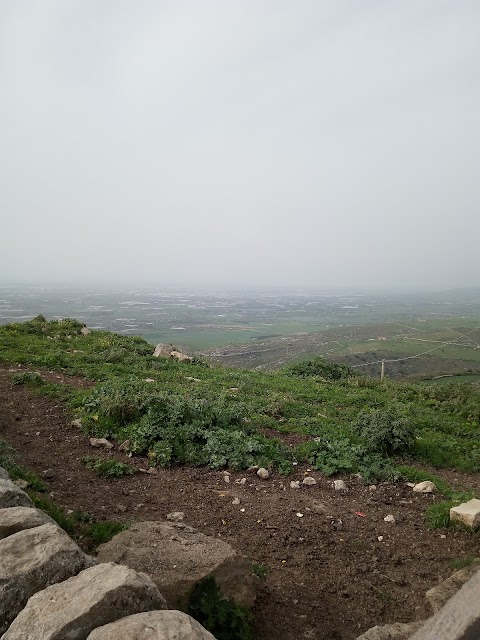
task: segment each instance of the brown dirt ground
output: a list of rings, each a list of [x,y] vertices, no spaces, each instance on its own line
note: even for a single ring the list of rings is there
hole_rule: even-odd
[[[163,519],[170,511],[183,511],[186,515],[185,522],[206,534],[220,537],[267,569],[266,581],[262,585],[254,612],[258,640],[311,638],[321,640],[351,640],[375,624],[423,619],[431,613],[424,597],[426,590],[452,574],[451,560],[478,556],[478,538],[460,530],[427,530],[423,517],[426,507],[439,497],[414,493],[407,485],[380,484],[375,489],[363,485],[357,477],[344,478],[350,490],[345,494],[333,491],[332,479],[300,467],[287,479],[274,473],[264,482],[254,474],[232,473],[230,484],[224,483],[222,472],[187,468],[159,469],[155,475],[139,472],[133,476],[110,480],[100,478],[85,468],[81,457],[92,453],[127,460],[122,452],[102,453],[91,448],[85,434],[71,424],[71,414],[58,401],[34,394],[24,387],[11,385],[11,366],[0,369],[0,437],[16,449],[23,464],[39,474],[50,467],[55,477],[46,482],[51,497],[61,506],[91,514],[94,518],[126,521]],[[476,476],[450,472],[446,478],[471,486],[478,483]],[[316,478],[317,485],[290,489],[290,479],[303,479],[306,474]],[[48,372],[49,379],[86,387],[85,381]],[[148,469],[146,458],[131,458],[130,462],[140,469]],[[395,524],[383,522],[387,513],[395,515]],[[235,482],[244,477],[248,480],[243,486]],[[240,505],[231,505],[234,497],[240,498]]]

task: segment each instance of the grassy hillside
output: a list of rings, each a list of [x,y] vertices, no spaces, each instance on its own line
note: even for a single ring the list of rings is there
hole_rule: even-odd
[[[94,331],[86,336],[81,334],[82,325],[74,320],[47,321],[41,315],[32,321],[0,326],[0,363],[26,365],[29,370],[11,374],[17,384],[26,384],[40,393],[58,396],[69,404],[88,434],[113,439],[133,454],[148,455],[151,465],[167,466],[181,464],[196,466],[244,468],[257,463],[287,473],[297,464],[307,463],[327,474],[342,472],[361,473],[366,482],[416,474],[404,466],[421,462],[436,467],[476,471],[480,470],[480,390],[473,384],[445,384],[439,385],[386,383],[353,373],[348,367],[327,364],[322,358],[273,372],[260,372],[224,368],[199,359],[182,363],[163,358],[152,358],[152,345],[140,338],[122,336],[104,331]],[[92,381],[92,387],[79,389],[46,380],[38,371],[60,371],[64,375],[82,376]]]

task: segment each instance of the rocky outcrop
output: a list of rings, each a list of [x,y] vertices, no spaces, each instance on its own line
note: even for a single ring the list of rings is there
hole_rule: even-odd
[[[222,592],[223,596],[245,606],[251,606],[255,599],[255,577],[252,572],[250,562],[225,542],[205,535],[183,523],[157,522],[139,522],[113,537],[111,541],[99,547],[98,558],[101,562],[111,561],[121,563],[150,575],[171,608],[176,608],[184,602],[194,585],[207,576],[213,575]]]
[[[108,625],[98,628],[89,635],[87,640],[145,640],[149,637],[153,640],[215,640],[214,636],[203,628],[199,623],[186,614],[179,611],[171,610],[167,611],[155,611],[133,615]]]
[[[84,553],[69,537],[64,531],[54,524],[45,524],[40,526],[21,531],[0,540],[0,632],[4,632],[12,621],[25,605],[28,599],[37,592],[53,584],[64,580],[95,564],[95,560]]]
[[[0,509],[19,506],[33,507],[34,506],[29,496],[16,485],[8,479],[0,479]]]
[[[171,358],[175,359],[179,361],[190,361],[193,359],[186,354],[178,350],[174,345],[161,343],[156,346],[156,347],[153,353],[153,357],[160,357]]]
[[[419,622],[405,623],[397,623],[380,626],[376,626],[370,629],[365,633],[357,638],[357,640],[407,640],[424,624],[424,620]]]
[[[457,571],[444,581],[428,590],[426,594],[427,600],[432,608],[433,612],[436,613],[456,594],[467,581],[479,571],[479,565],[477,560],[475,563],[468,567],[466,567]]]
[[[127,567],[110,563],[94,566],[63,582],[51,586],[32,596],[24,608],[12,624],[1,640],[83,640],[95,629],[129,615],[155,609],[164,609],[167,604],[150,578]]]
[[[21,506],[8,508],[0,509],[0,540],[18,532],[40,526],[44,524],[55,524],[53,520],[43,512],[35,508]]]

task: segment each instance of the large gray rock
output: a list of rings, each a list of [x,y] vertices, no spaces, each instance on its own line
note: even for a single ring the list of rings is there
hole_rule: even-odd
[[[7,472],[3,467],[0,467],[0,480],[10,480],[9,474]]]
[[[203,628],[199,623],[186,614],[179,611],[171,610],[167,611],[154,611],[133,615],[95,630],[89,635],[87,640],[215,640],[214,636]]]
[[[42,511],[35,508],[20,506],[0,509],[0,540],[20,531],[40,526],[48,523],[55,524],[53,520]]]
[[[4,632],[15,617],[22,609],[30,596],[50,585],[65,580],[97,562],[85,554],[69,537],[62,529],[52,523],[18,532],[0,541],[0,633]]]
[[[166,603],[150,578],[127,567],[111,563],[94,566],[63,582],[55,584],[32,596],[1,640],[85,640],[93,629],[132,614],[165,607]]]
[[[477,640],[480,636],[480,570],[452,597],[442,609],[426,622],[422,628],[412,636],[412,640]]]
[[[357,640],[407,640],[419,629],[424,625],[425,621],[419,621],[421,622],[401,623],[395,623],[382,626],[375,626],[357,638]]]
[[[450,598],[454,596],[457,592],[473,575],[479,571],[478,560],[472,565],[457,571],[444,581],[428,590],[426,594],[427,600],[431,606],[434,613],[436,613],[447,603]]]
[[[34,506],[28,495],[12,482],[7,479],[0,479],[0,508],[5,508],[19,506],[25,506],[32,507]]]
[[[252,572],[250,562],[226,543],[213,537],[209,537],[182,523],[152,522],[139,522],[113,537],[112,540],[100,546],[98,552],[98,561],[105,562],[111,561],[124,564],[150,575],[167,601],[170,608],[181,607],[194,585],[208,575],[213,575],[221,589],[223,596],[245,606],[251,606],[255,599],[255,577]]]

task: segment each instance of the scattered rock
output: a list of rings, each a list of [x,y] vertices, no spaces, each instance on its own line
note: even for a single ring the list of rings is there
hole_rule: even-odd
[[[437,613],[448,601],[479,569],[478,559],[475,563],[454,573],[448,578],[439,584],[427,591],[426,598],[432,608],[433,613]]]
[[[395,517],[391,514],[388,515],[384,517],[384,522],[391,523],[395,523]]]
[[[55,524],[53,520],[42,511],[35,508],[21,506],[0,509],[0,540],[20,531],[40,526],[47,523]]]
[[[157,475],[158,473],[156,467],[149,467],[147,470],[147,474],[153,475]]]
[[[333,483],[334,489],[337,491],[344,491],[344,492],[348,491],[348,489],[344,481],[342,480],[334,480]]]
[[[227,474],[223,475],[223,481],[226,483],[230,483],[230,475],[225,475]]]
[[[257,473],[257,476],[262,479],[268,479],[270,475],[267,469],[263,468],[259,468],[256,473]]]
[[[255,584],[250,562],[224,541],[205,535],[183,523],[157,522],[140,522],[113,537],[111,541],[99,546],[97,559],[102,562],[110,561],[119,562],[150,575],[167,601],[170,608],[174,608],[183,602],[194,585],[209,574],[214,576],[224,596],[242,605],[251,606],[255,599]]]
[[[124,566],[108,563],[89,568],[59,584],[55,584],[32,596],[23,610],[16,618],[3,638],[5,640],[24,640],[31,638],[37,640],[63,640],[67,638],[74,640],[84,638],[96,628],[117,620],[125,616],[149,610],[166,608],[166,603],[155,585],[149,577]]]
[[[377,537],[377,539],[380,543],[381,542],[384,540],[384,536],[381,535]]]
[[[312,500],[310,507],[311,511],[318,514],[325,514],[328,512],[327,508],[324,504],[317,500]]]
[[[369,488],[370,491],[375,491],[377,488],[377,486],[375,485],[370,485]]]
[[[155,381],[154,379],[150,378],[146,378],[145,377],[144,382],[150,383],[154,383]]]
[[[240,504],[240,499],[236,497],[236,498],[233,499],[232,502],[233,505],[237,505]]]
[[[166,515],[167,520],[174,522],[178,522],[184,519],[186,515],[182,512],[172,512]]]
[[[119,445],[118,449],[121,451],[128,451],[130,447],[130,442],[129,440],[125,440]]]
[[[461,504],[450,509],[450,520],[453,522],[459,522],[471,528],[475,528],[480,526],[480,500],[474,498],[467,502]]]
[[[78,418],[71,421],[71,426],[75,427],[76,428],[82,428],[82,422],[80,418]]]
[[[201,379],[195,378],[197,377],[186,376],[186,378],[184,379],[191,381],[197,382],[201,382]]]
[[[245,485],[247,480],[245,479],[247,478],[243,477],[239,479],[236,479],[235,482],[236,484]]]
[[[302,484],[309,486],[318,484],[317,483],[316,481],[313,477],[309,476],[306,476],[303,480]]]
[[[146,640],[147,636],[153,640],[215,640],[214,636],[203,628],[198,622],[186,614],[179,611],[170,610],[166,611],[153,611],[132,615],[94,630],[86,640]]]
[[[290,488],[293,489],[299,489],[300,487],[300,482],[299,480],[295,480],[290,482]]]
[[[115,446],[105,438],[95,438],[91,437],[89,441],[92,447],[101,448],[111,449]]]
[[[171,352],[170,356],[178,361],[182,362],[185,361],[191,361],[193,357],[188,356],[188,355],[176,350]]]
[[[431,493],[435,491],[436,487],[434,483],[430,481],[424,481],[414,485],[413,490],[414,492],[425,493]]]
[[[49,468],[45,470],[41,474],[43,478],[44,478],[47,480],[53,480],[55,477],[55,472],[50,468]]]
[[[29,496],[11,481],[8,479],[0,479],[0,509],[11,507],[21,506],[32,507],[34,506]]]
[[[80,333],[84,336],[86,337],[90,335],[92,331],[85,326],[81,328]]]
[[[301,518],[305,515],[303,513],[299,512],[297,512],[296,515],[297,517]]]
[[[16,533],[0,541],[0,634],[4,632],[12,621],[23,608],[29,598],[37,592],[55,583],[60,582],[95,564],[95,560],[85,554],[58,525],[45,524]]]
[[[259,467],[258,465],[255,465],[248,468],[247,468],[246,472],[249,473],[256,473],[258,471]]]

